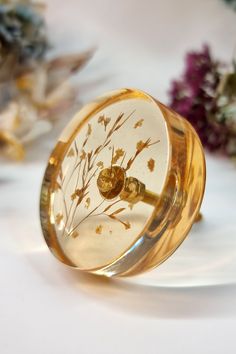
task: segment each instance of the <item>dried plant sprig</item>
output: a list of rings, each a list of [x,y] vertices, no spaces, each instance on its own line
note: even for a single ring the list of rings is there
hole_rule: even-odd
[[[101,115],[98,119],[98,123],[104,125],[104,129],[106,132],[107,125],[110,123],[111,119],[110,117],[106,117],[105,115]]]
[[[77,170],[77,179],[75,187],[75,191],[71,194],[71,200],[72,202],[70,206],[66,223],[64,229],[63,233],[64,235],[69,224],[69,229],[70,229],[77,211],[78,206],[80,205],[86,196],[89,196],[87,191],[89,187],[91,179],[95,176],[98,170],[98,166],[96,166],[96,161],[100,153],[110,144],[112,135],[117,131],[130,119],[134,112],[133,110],[126,118],[123,113],[118,116],[110,130],[107,133],[102,144],[98,146],[95,150],[92,150],[85,154],[86,155],[84,159],[80,157],[75,167],[72,171],[73,175]],[[84,142],[83,141],[82,147],[84,148],[88,141],[89,137],[92,133],[92,129],[91,125],[89,125]],[[77,168],[81,169],[83,163],[81,179],[82,184],[81,188],[77,187],[80,181],[80,169],[78,174]],[[74,201],[76,201],[76,197],[78,197],[76,205],[74,205]],[[76,153],[76,158],[78,158],[79,152]],[[71,180],[72,176],[69,176],[69,180]],[[75,228],[71,229],[74,230]]]
[[[151,138],[149,138],[145,141],[141,141],[143,140],[137,142],[136,147],[136,151],[134,155],[129,159],[125,168],[125,171],[128,171],[131,167],[136,159],[143,150],[152,146],[160,142],[160,140],[158,140],[154,142],[151,141]]]
[[[119,160],[121,160],[120,164],[122,165],[126,157],[126,152],[121,148],[114,149],[116,147],[111,146],[112,136],[131,118],[135,111],[134,111],[126,116],[124,113],[120,113],[111,126],[110,125],[110,121],[104,129],[105,135],[103,142],[94,149],[89,150],[88,145],[89,139],[92,134],[94,129],[90,123],[89,123],[85,137],[80,149],[76,146],[71,147],[68,152],[67,157],[68,158],[74,159],[74,165],[66,179],[67,180],[60,178],[60,188],[56,189],[62,194],[67,192],[68,183],[72,180],[72,176],[76,174],[75,184],[70,198],[71,200],[66,220],[62,231],[62,235],[67,236],[72,236],[83,222],[89,218],[97,216],[105,216],[123,225],[127,231],[131,226],[130,222],[120,217],[120,214],[127,209],[122,206],[114,210],[114,206],[123,200],[119,199],[110,203],[101,209],[103,205],[107,201],[103,199],[82,218],[82,219],[75,223],[76,215],[78,215],[79,209],[83,202],[83,207],[90,208],[91,202],[91,198],[89,190],[90,184],[92,180],[96,175],[99,169],[104,167],[104,164],[101,160],[97,162],[103,150],[107,147],[111,152],[110,165],[116,164]],[[151,147],[159,142],[159,140],[153,142],[150,137],[144,141],[141,140],[136,143],[136,149],[135,153],[128,161],[125,170],[129,170],[136,159],[143,150]],[[104,124],[104,117],[102,114],[99,124]],[[111,128],[107,129],[108,126]]]
[[[116,149],[115,153],[112,159],[112,164],[116,164],[120,158],[124,156],[125,152],[122,148],[117,148],[119,149]]]

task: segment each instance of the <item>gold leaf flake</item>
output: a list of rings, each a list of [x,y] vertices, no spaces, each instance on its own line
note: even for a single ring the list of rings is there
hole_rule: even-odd
[[[103,226],[102,225],[98,225],[96,228],[95,232],[98,234],[101,234],[102,232]]]
[[[70,157],[74,156],[75,154],[74,150],[75,149],[71,148],[68,153],[67,156]]]
[[[91,135],[92,131],[92,129],[91,124],[88,124],[87,136]]]
[[[72,201],[76,199],[77,195],[76,191],[71,194],[71,199]]]
[[[85,202],[85,208],[87,208],[88,209],[90,205],[90,203],[91,201],[89,197],[88,197]]]
[[[151,157],[147,163],[148,169],[151,171],[149,172],[153,172],[155,167],[155,160],[152,158]]]
[[[111,118],[107,117],[104,116],[106,115],[101,115],[100,117],[99,115],[98,122],[98,123],[104,125],[105,130],[106,132],[106,128],[109,123],[111,120]]]
[[[97,168],[98,167],[102,169],[104,168],[104,163],[101,161],[100,160],[97,164]]]
[[[63,215],[60,213],[59,212],[56,216],[55,221],[56,219],[56,224],[59,225],[60,224],[62,219],[63,219]]]
[[[69,235],[73,238],[77,238],[79,235],[78,231],[74,230],[76,231],[74,231]]]
[[[144,121],[144,119],[141,119],[137,121],[134,126],[135,129],[142,126]]]
[[[115,151],[115,153],[112,159],[112,164],[116,164],[119,159],[123,156],[124,156],[124,152],[125,153],[123,149],[119,148]]]
[[[99,115],[98,122],[99,124],[103,124],[104,119],[104,115],[100,116]]]
[[[126,230],[131,228],[131,225],[129,221],[125,222],[124,225]]]
[[[83,149],[80,155],[80,159],[83,160],[84,160],[86,156],[86,153]]]

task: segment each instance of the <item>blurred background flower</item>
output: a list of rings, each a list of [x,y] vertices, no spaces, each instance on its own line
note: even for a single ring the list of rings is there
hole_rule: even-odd
[[[21,0],[17,1],[7,0],[0,2],[0,63],[1,67],[0,74],[0,81],[8,80],[10,76],[14,75],[16,71],[20,70],[32,60],[39,60],[44,57],[48,48],[48,43],[45,22],[42,14],[45,7],[45,5],[41,3],[33,3],[29,0]]]
[[[234,10],[236,10],[236,0],[224,0],[226,4],[228,4],[233,7]]]
[[[213,58],[210,52],[209,46],[205,45],[200,51],[191,52],[187,53],[185,60],[185,69],[180,79],[172,81],[170,91],[169,89],[170,103],[171,107],[180,114],[189,120],[196,130],[204,146],[211,151],[219,151],[231,156],[236,156],[236,72],[234,63],[231,68],[226,71],[229,66],[218,61]]]
[[[21,0],[19,1],[3,1],[0,5],[0,155],[16,160],[22,160],[25,155],[25,149],[31,142],[52,129],[54,123],[66,114],[67,110],[71,109],[77,98],[78,89],[71,79],[83,66],[91,56],[92,51],[70,55],[65,55],[49,60],[45,59],[49,48],[45,23],[42,12],[45,8],[44,4]]]

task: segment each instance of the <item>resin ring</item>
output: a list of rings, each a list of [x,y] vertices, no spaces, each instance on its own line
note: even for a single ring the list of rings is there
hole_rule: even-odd
[[[72,120],[63,132],[49,159],[42,185],[40,207],[40,214],[43,233],[48,246],[54,255],[62,262],[79,270],[107,276],[126,276],[138,274],[157,266],[168,258],[184,240],[194,222],[199,216],[199,211],[204,192],[205,182],[205,162],[203,150],[196,132],[186,120],[144,92],[131,89],[125,89],[107,94],[84,107]]]

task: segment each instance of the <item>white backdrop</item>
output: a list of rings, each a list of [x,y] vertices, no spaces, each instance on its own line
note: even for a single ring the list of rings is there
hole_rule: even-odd
[[[49,0],[48,19],[53,41],[58,44],[57,49],[70,51],[74,48],[86,47],[92,44],[99,49],[94,59],[94,66],[90,65],[89,73],[95,81],[106,77],[107,81],[102,85],[96,87],[99,93],[104,90],[127,86],[142,88],[160,99],[165,100],[165,93],[169,86],[170,79],[174,77],[182,70],[184,53],[190,49],[200,49],[203,43],[209,43],[216,57],[228,61],[232,59],[236,44],[236,13],[221,0],[148,0],[144,1],[136,0],[69,0],[65,1]]]
[[[54,136],[39,148],[34,149],[24,165],[1,164],[0,173],[0,232],[0,351],[4,354],[22,353],[27,354],[94,354],[153,353],[226,354],[235,354],[236,298],[236,168],[231,162],[218,157],[207,157],[208,172],[207,189],[203,206],[204,222],[193,229],[189,238],[170,260],[153,272],[142,277],[124,282],[98,279],[91,276],[87,277],[58,263],[50,254],[41,235],[38,214],[39,189],[50,146],[56,141]],[[80,75],[80,99],[84,102],[105,91],[120,87],[135,87],[145,90],[166,103],[169,80],[180,73],[183,66],[183,56],[187,50],[200,48],[203,42],[209,42],[216,56],[227,61],[231,59],[236,42],[236,14],[220,0],[148,0],[144,1],[134,0],[119,1],[109,0],[49,0],[47,18],[55,53],[69,52],[94,47],[98,48],[92,60]]]

